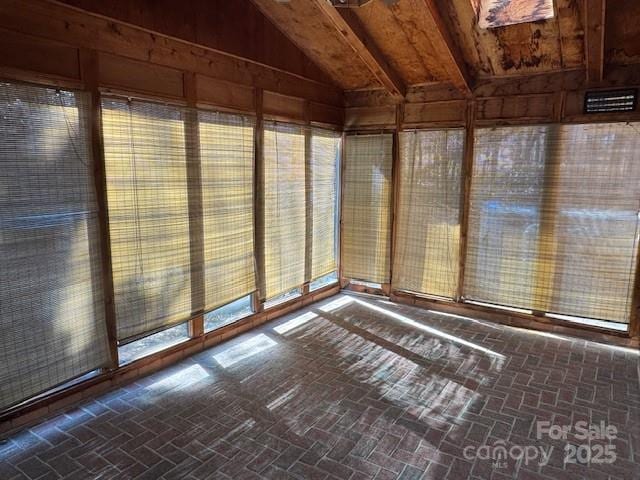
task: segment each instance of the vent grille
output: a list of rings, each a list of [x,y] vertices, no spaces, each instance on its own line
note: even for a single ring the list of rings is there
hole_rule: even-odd
[[[585,113],[600,113],[623,112],[630,112],[636,110],[637,102],[637,89],[623,89],[625,90],[600,91],[586,92],[585,98],[584,109]]]

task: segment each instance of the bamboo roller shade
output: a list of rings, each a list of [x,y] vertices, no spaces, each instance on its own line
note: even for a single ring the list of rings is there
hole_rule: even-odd
[[[266,299],[272,298],[299,287],[304,283],[336,270],[336,249],[337,172],[339,167],[340,134],[326,130],[276,122],[264,122],[264,169],[265,227],[264,234]],[[312,268],[306,268],[307,260]]]
[[[15,84],[0,83],[0,229],[0,410],[88,372],[107,365],[110,361],[105,322],[97,206],[94,185],[90,138],[90,98],[88,94]]]
[[[393,286],[398,289],[451,298],[457,294],[460,248],[460,214],[461,172],[463,160],[465,132],[462,128],[449,130],[401,132],[399,136],[400,159],[399,170],[399,190],[396,229],[396,245],[393,268]]]
[[[139,101],[105,98],[103,102],[103,127],[116,311],[119,341],[126,341],[185,321],[195,312],[214,308],[251,293],[255,288],[253,249],[253,122],[243,117],[205,112],[195,112],[184,108]],[[197,135],[191,127],[187,136],[184,123],[187,118],[197,119]],[[194,174],[192,162],[200,161],[200,168]],[[203,276],[192,275],[194,269],[204,269]],[[202,235],[202,242],[193,242],[193,235]],[[201,259],[204,264],[192,265],[192,258]],[[192,231],[194,223],[201,226],[202,231]]]
[[[557,125],[480,129],[476,131],[469,225],[469,233],[464,290],[467,298],[539,311],[626,323],[629,319],[637,252],[640,203],[640,124],[609,124]]]
[[[345,154],[343,206],[343,255],[342,259],[343,277],[379,283],[389,283],[390,273],[391,220],[392,160],[393,136],[389,134],[368,134],[366,135],[349,135],[345,141]]]

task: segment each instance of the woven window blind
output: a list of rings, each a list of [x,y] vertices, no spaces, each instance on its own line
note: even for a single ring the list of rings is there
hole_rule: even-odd
[[[305,279],[306,200],[305,193],[305,136],[303,127],[272,122],[264,122],[264,186],[264,230],[265,292],[266,298],[272,298],[302,285]]]
[[[341,134],[333,131],[317,129],[312,129],[311,136],[310,169],[311,173],[312,203],[312,218],[311,239],[312,243],[311,276],[308,280],[314,280],[327,274],[336,271],[337,265],[337,199],[338,191],[337,184],[340,154]]]
[[[463,161],[465,132],[461,129],[450,130],[401,132],[399,137],[400,143],[399,187],[397,229],[393,269],[394,275],[393,282],[394,288],[450,298],[456,297],[457,291],[459,266],[461,171]]]
[[[616,123],[610,124],[569,125],[559,127],[555,142],[547,145],[550,162],[558,164],[548,172],[548,228],[544,229],[547,254],[553,260],[545,263],[545,280],[548,284],[545,310],[555,313],[627,323],[630,317],[632,294],[638,248],[640,201],[640,123]]]
[[[94,188],[88,117],[90,98],[85,94],[23,85],[0,83],[0,226],[0,410],[109,363],[109,356],[103,306],[97,207]]]
[[[104,98],[102,103],[104,144],[107,180],[107,188],[118,339],[123,342],[187,320],[191,312],[190,251],[189,220],[184,118],[185,112],[180,108],[139,101]]]
[[[343,208],[343,255],[341,259],[344,277],[379,283],[388,283],[390,274],[391,216],[392,160],[393,138],[391,134],[377,134],[373,135],[351,135],[345,139],[345,154]]]
[[[637,251],[640,186],[640,129],[637,124],[592,124],[481,129],[476,132],[476,151],[472,184],[465,296],[474,299],[546,312],[620,322],[628,322]]]
[[[249,294],[256,289],[254,267],[253,192],[254,138],[255,121],[247,117],[199,111],[199,131],[203,204],[205,283],[205,310],[211,310]]]
[[[475,130],[474,159],[470,198],[467,251],[465,266],[464,296],[470,299],[522,308],[535,309],[539,304],[535,286],[545,166],[545,147],[550,130],[550,126],[526,126]]]

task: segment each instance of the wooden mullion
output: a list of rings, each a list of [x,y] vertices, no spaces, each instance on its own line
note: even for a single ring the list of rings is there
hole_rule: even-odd
[[[339,195],[340,199],[339,204],[339,223],[338,227],[339,233],[338,258],[338,281],[341,288],[346,287],[349,282],[344,278],[343,273],[344,245],[344,236],[343,232],[344,220],[344,184],[346,156],[346,139],[347,137],[343,131],[342,136],[342,146],[341,150],[339,187],[340,189]]]
[[[462,301],[464,292],[464,281],[468,240],[468,230],[471,187],[473,168],[476,104],[474,100],[467,101],[465,140],[463,162],[461,176],[461,185],[462,189],[460,197],[460,233],[459,256],[459,267],[457,285],[457,292],[456,299],[458,302]]]
[[[254,312],[261,312],[264,308],[264,302],[266,298],[265,256],[264,235],[265,230],[264,207],[265,197],[264,186],[265,172],[264,167],[265,163],[263,150],[264,136],[263,99],[263,90],[256,87],[255,92],[256,126],[254,140],[254,241],[256,268],[256,281],[257,291],[252,297],[252,304]]]
[[[305,139],[305,264],[304,283],[302,287],[302,293],[305,294],[309,293],[312,273],[313,245],[313,195],[312,172],[312,157],[311,153],[312,145],[312,135],[310,117],[310,104],[307,100],[305,103],[305,127],[304,131]]]
[[[109,369],[114,370],[119,367],[117,327],[115,309],[109,220],[108,216],[106,170],[102,136],[101,98],[98,87],[99,83],[99,64],[97,52],[92,50],[81,49],[79,56],[81,68],[81,75],[85,90],[89,91],[91,96],[90,121],[90,134],[93,162],[93,176],[98,212],[99,236],[99,247],[100,251],[102,284],[104,302],[106,327],[110,358]]]
[[[382,290],[386,295],[390,295],[393,282],[393,267],[397,242],[397,224],[400,189],[400,140],[399,136],[403,126],[404,118],[404,104],[400,103],[396,105],[396,123],[393,135],[392,164],[392,181],[391,204],[391,238],[389,268],[389,284],[382,284]]]
[[[203,209],[200,144],[198,114],[195,108],[197,102],[196,83],[196,75],[192,73],[184,73],[184,94],[187,100],[188,108],[185,115],[185,130],[189,222],[191,290],[191,302],[192,318],[189,322],[189,335],[193,338],[202,336],[204,332],[204,318],[203,311],[205,303],[204,239]]]

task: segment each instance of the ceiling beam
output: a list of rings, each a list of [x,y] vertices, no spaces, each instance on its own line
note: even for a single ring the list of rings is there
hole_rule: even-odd
[[[384,57],[379,49],[365,30],[357,16],[348,8],[341,8],[337,9],[325,0],[312,0],[315,4],[332,23],[338,32],[355,53],[364,63],[376,78],[391,95],[402,99],[406,93],[406,86],[401,78]]]
[[[451,78],[451,82],[465,95],[470,95],[472,92],[472,80],[458,45],[454,40],[441,15],[437,5],[436,0],[423,0],[433,24],[434,32],[433,38],[434,46],[443,57],[447,57],[449,60],[445,66]]]
[[[601,83],[604,79],[604,64],[605,20],[606,0],[586,0],[585,17],[585,24],[586,28],[585,37],[585,51],[586,61],[587,83],[591,85]]]

